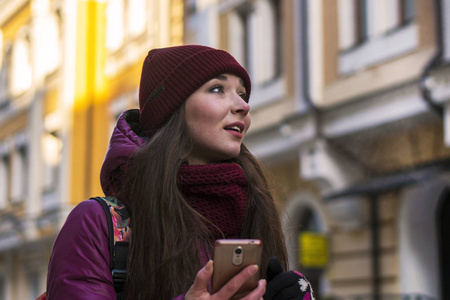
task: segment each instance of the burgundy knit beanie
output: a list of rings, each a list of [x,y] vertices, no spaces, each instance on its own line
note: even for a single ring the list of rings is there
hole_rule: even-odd
[[[247,72],[230,54],[225,51],[204,46],[198,45],[184,45],[150,50],[144,61],[143,66],[139,90],[140,123],[150,136],[161,127],[178,107],[193,93],[201,86],[208,81],[218,75],[228,73],[238,76],[243,80],[248,98],[250,96],[251,86],[251,82]]]

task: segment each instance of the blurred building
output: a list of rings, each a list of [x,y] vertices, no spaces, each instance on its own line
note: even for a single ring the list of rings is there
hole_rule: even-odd
[[[183,32],[183,0],[111,0],[105,1],[85,0],[0,0],[0,245],[0,299],[34,299],[45,290],[48,259],[54,238],[69,212],[75,204],[94,195],[102,195],[99,183],[99,171],[108,144],[109,136],[118,115],[124,109],[137,106],[137,91],[142,63],[149,49],[162,46],[181,44]]]
[[[187,43],[198,43],[229,50],[250,72],[253,84],[251,100],[253,123],[245,143],[269,166],[279,191],[290,252],[291,267],[301,270],[311,281],[320,299],[450,299],[450,208],[449,204],[450,132],[449,116],[450,81],[450,0],[74,0],[0,0],[0,299],[33,299],[44,290],[49,252],[56,234],[73,206],[90,196],[102,194],[99,184],[99,171],[115,119],[123,109],[137,106],[137,91],[142,60],[150,48]]]
[[[448,120],[450,93],[450,0],[193,0],[186,2],[185,42],[205,44],[229,50],[250,72],[253,82],[251,101],[253,123],[245,141],[253,152],[267,163],[279,188],[285,215],[286,234],[290,243],[291,266],[299,269],[311,280],[320,299],[450,299],[449,203],[450,129]]]

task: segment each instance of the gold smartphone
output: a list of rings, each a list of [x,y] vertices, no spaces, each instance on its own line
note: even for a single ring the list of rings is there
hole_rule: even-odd
[[[255,239],[223,239],[215,241],[214,250],[214,268],[211,293],[214,294],[227,282],[247,266],[255,264],[260,267],[262,251],[262,241]],[[259,272],[257,272],[244,283],[231,299],[241,298],[253,290],[258,284],[259,277]]]

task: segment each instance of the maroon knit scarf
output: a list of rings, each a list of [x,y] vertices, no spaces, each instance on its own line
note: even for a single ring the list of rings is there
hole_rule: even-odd
[[[221,164],[193,165],[184,165],[179,169],[178,180],[181,191],[188,202],[196,211],[212,222],[215,226],[208,223],[207,226],[216,238],[229,238],[238,237],[242,226],[248,201],[248,189],[247,180],[244,172],[238,164],[223,163]],[[223,233],[221,234],[217,229],[217,228]]]

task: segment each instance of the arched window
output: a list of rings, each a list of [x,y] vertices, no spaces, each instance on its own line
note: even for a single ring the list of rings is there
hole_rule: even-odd
[[[324,213],[324,209],[320,204],[317,198],[309,193],[297,192],[292,195],[287,201],[285,209],[287,216],[284,218],[283,225],[286,231],[285,234],[287,239],[288,251],[291,269],[300,270],[311,283],[316,295],[319,299],[321,294],[330,292],[324,289],[318,289],[323,286],[323,272],[328,259],[327,235],[328,229]]]

